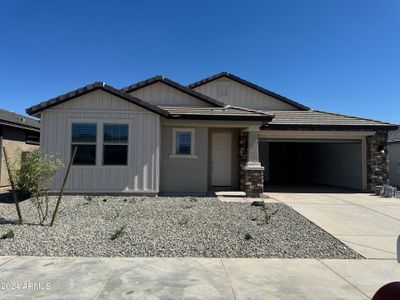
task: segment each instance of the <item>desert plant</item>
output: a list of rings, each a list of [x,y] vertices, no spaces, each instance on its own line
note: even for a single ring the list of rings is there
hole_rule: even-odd
[[[244,237],[245,240],[249,240],[253,238],[251,234],[247,233],[246,233]]]
[[[114,240],[123,235],[125,232],[126,225],[121,226],[119,229],[118,229],[111,235],[110,240]]]
[[[193,203],[196,203],[198,201],[196,197],[192,196],[193,197],[189,197],[189,201]]]
[[[14,168],[14,171],[17,191],[30,195],[37,211],[40,224],[43,224],[48,215],[48,205],[49,201],[48,196],[48,189],[55,173],[62,164],[60,160],[53,155],[42,155],[38,149],[25,154],[23,159],[19,165]]]
[[[264,220],[266,224],[269,224],[270,219],[278,212],[278,209],[273,210],[275,211],[270,211],[269,212],[268,207],[264,201],[261,207],[264,213]]]
[[[4,234],[2,235],[0,239],[7,239],[14,238],[14,234],[13,230],[9,230]]]
[[[187,225],[189,221],[189,218],[187,217],[182,217],[178,222],[179,225],[184,226],[182,225]]]

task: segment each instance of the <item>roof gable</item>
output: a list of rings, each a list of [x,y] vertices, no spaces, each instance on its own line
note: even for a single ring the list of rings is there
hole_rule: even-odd
[[[60,96],[45,101],[26,109],[26,112],[31,115],[36,115],[45,110],[55,106],[66,102],[89,93],[99,90],[109,93],[131,103],[139,106],[145,109],[160,115],[164,116],[168,116],[168,112],[165,111],[158,107],[125,93],[106,84],[101,82],[95,82]]]
[[[124,92],[141,98],[148,102],[158,105],[175,105],[180,103],[172,103],[173,99],[180,102],[183,106],[206,106],[223,107],[224,103],[193,90],[167,78],[163,76],[156,76],[146,80],[133,84],[121,89]],[[157,84],[160,88],[158,92],[150,92],[148,95],[142,90],[147,89]],[[176,92],[173,94],[166,92],[162,94],[159,93],[163,86],[173,89]]]
[[[216,81],[220,81],[224,79],[228,79],[239,84],[271,98],[275,99],[280,102],[286,104],[287,108],[292,107],[292,109],[303,110],[309,110],[310,108],[295,101],[280,95],[257,85],[243,79],[230,73],[226,72],[222,72],[215,75],[206,78],[197,82],[191,84],[187,87],[211,95],[205,91],[205,85],[209,84]],[[256,107],[256,109],[262,109],[262,103],[259,103],[260,107]],[[236,105],[245,106],[240,103],[234,103]],[[259,99],[255,100],[260,102],[265,101]],[[215,92],[214,90],[213,97],[214,96]]]

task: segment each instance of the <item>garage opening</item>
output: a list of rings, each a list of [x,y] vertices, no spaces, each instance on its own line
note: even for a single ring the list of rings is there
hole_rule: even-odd
[[[362,164],[362,150],[361,141],[355,140],[261,140],[259,149],[260,153],[260,161],[265,168],[264,179],[266,191],[320,192],[340,192],[361,191],[363,187]]]

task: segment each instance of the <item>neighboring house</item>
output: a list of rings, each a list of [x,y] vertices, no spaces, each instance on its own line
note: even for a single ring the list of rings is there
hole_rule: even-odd
[[[215,190],[242,190],[251,196],[258,196],[264,188],[277,183],[293,184],[300,183],[313,183],[352,188],[358,190],[371,191],[375,185],[384,183],[388,178],[387,151],[387,132],[398,127],[389,123],[313,110],[304,105],[267,90],[228,73],[221,73],[187,86],[181,85],[162,76],[157,76],[119,90],[103,83],[95,83],[41,103],[27,109],[28,114],[41,118],[41,147],[47,153],[57,153],[67,163],[75,146],[78,150],[65,191],[72,193],[122,193],[165,194],[169,193],[202,194]],[[52,189],[57,191],[61,186],[66,167],[57,173]]]
[[[0,109],[0,187],[10,186],[3,150],[2,150],[4,146],[11,161],[13,162],[24,152],[39,148],[40,126],[39,121],[31,118],[8,111]]]
[[[389,132],[388,142],[389,162],[389,174],[390,184],[399,188],[400,188],[400,129],[398,130]]]

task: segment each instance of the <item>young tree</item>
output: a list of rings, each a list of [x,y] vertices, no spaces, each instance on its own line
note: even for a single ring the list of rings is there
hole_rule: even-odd
[[[19,165],[15,170],[15,184],[17,189],[21,192],[29,194],[36,208],[40,224],[42,225],[48,216],[49,208],[49,187],[55,173],[62,164],[60,160],[53,155],[42,155],[38,149],[33,151],[25,154]]]

